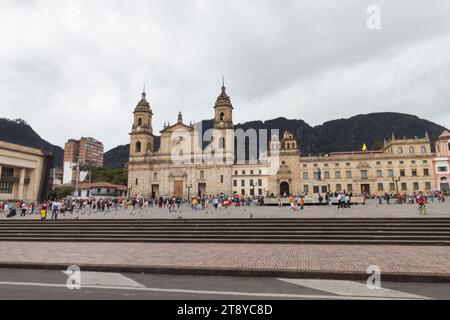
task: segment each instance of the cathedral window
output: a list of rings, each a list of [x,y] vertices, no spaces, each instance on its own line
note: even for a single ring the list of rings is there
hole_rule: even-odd
[[[409,149],[409,153],[412,154],[414,153],[414,147],[410,147]]]
[[[222,112],[220,115],[220,121],[224,121],[225,119],[225,113]]]
[[[403,153],[403,148],[401,147],[398,148],[398,153],[401,154]]]
[[[201,171],[200,172],[200,179],[204,179],[205,178],[205,174],[203,170]]]
[[[143,123],[142,118],[139,117],[138,120],[138,126],[142,126]]]
[[[140,153],[141,151],[141,143],[139,140],[137,143],[136,141],[135,151],[136,153]]]

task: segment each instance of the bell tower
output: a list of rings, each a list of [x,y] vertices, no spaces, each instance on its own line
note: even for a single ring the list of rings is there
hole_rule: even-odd
[[[224,80],[221,89],[221,93],[217,99],[214,107],[215,111],[214,126],[215,129],[233,129],[233,108],[230,97],[227,95]]]
[[[144,156],[153,153],[154,138],[152,126],[152,119],[153,113],[151,109],[150,105],[146,98],[145,87],[141,99],[138,103],[134,110],[134,118],[133,122],[132,131],[130,134],[130,156]]]

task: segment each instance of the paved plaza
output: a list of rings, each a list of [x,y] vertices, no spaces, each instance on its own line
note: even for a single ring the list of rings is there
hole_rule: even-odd
[[[81,266],[95,266],[139,268],[176,270],[181,268],[189,271],[202,270],[223,271],[252,271],[265,272],[310,273],[319,272],[339,275],[353,273],[366,274],[368,268],[373,265],[378,266],[384,274],[439,275],[450,276],[450,247],[428,246],[328,245],[228,244],[196,244],[186,243],[180,244],[158,243],[66,243],[22,242],[0,242],[0,265],[4,266],[25,264],[69,266],[73,264]]]
[[[379,205],[377,201],[371,200],[365,205],[356,205],[349,209],[338,210],[336,206],[331,207],[327,206],[307,206],[304,210],[292,212],[288,206],[280,208],[276,206],[272,207],[232,207],[227,209],[223,208],[216,210],[209,208],[202,210],[196,210],[186,207],[182,207],[174,212],[170,213],[168,208],[148,208],[132,210],[132,208],[115,210],[115,208],[108,212],[99,212],[87,209],[78,212],[61,214],[58,215],[58,219],[177,219],[181,218],[186,219],[203,219],[207,218],[212,219],[217,219],[262,218],[345,218],[415,218],[420,217],[417,210],[418,208],[416,204],[391,205]],[[437,202],[427,204],[427,217],[450,217],[450,202],[446,202],[442,204]],[[18,215],[12,218],[6,218],[5,214],[0,213],[0,220],[5,219],[29,219],[38,220],[41,218],[38,214],[21,217]],[[47,219],[51,217],[50,211]]]

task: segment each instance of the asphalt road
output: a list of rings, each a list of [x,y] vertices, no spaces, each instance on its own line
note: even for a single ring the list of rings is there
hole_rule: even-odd
[[[62,271],[48,270],[32,270],[0,269],[0,299],[13,299],[76,300],[81,299],[94,300],[98,299],[119,300],[142,300],[233,300],[320,299],[344,300],[351,299],[450,299],[450,283],[395,283],[381,282],[382,290],[369,290],[365,283],[346,281],[295,279],[256,278],[212,276],[186,276],[106,273],[86,272],[81,272],[81,276],[72,274],[72,281],[68,283],[76,286],[81,283],[81,289],[71,289],[67,287],[68,275]]]

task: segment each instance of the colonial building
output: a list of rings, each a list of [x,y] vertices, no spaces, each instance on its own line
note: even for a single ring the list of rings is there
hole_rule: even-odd
[[[449,192],[450,188],[449,181],[450,183],[450,131],[445,130],[438,139],[436,143],[436,156],[433,161],[433,171],[435,178],[435,188],[440,191]]]
[[[0,201],[17,200],[28,202],[43,201],[47,198],[50,169],[52,162],[52,156],[44,154],[40,149],[32,148],[0,141]]]
[[[226,93],[226,89],[224,85],[214,107],[214,128],[219,137],[211,136],[211,143],[205,147],[200,143],[198,130],[191,124],[184,124],[181,111],[174,125],[167,124],[160,133],[161,137],[159,149],[155,147],[155,140],[152,123],[153,112],[144,92],[141,100],[134,109],[134,119],[130,139],[129,175],[128,186],[130,195],[139,194],[146,196],[176,196],[232,194],[232,178],[234,157],[233,148],[233,108],[230,98]]]
[[[383,149],[376,151],[344,152],[331,153],[325,156],[308,157],[300,156],[299,161],[294,170],[300,171],[300,177],[298,182],[292,181],[293,192],[302,192],[312,194],[346,191],[356,194],[372,194],[381,195],[385,193],[412,193],[418,191],[427,191],[433,188],[434,178],[432,172],[433,155],[431,151],[429,138],[427,134],[424,138],[405,139],[397,139],[393,136],[390,141],[386,141]],[[289,165],[285,170],[292,170]]]
[[[238,134],[233,131],[233,107],[224,85],[214,107],[214,130],[207,143],[203,143],[203,132],[191,124],[184,124],[181,111],[174,125],[166,124],[161,132],[160,146],[156,147],[152,124],[153,112],[144,91],[141,100],[134,109],[134,119],[130,136],[129,183],[129,195],[140,194],[144,196],[172,196],[229,195],[235,194],[254,195],[285,195],[301,193],[313,194],[346,191],[356,194],[412,193],[418,191],[428,191],[435,187],[433,163],[434,155],[431,150],[430,140],[427,133],[423,138],[397,138],[393,135],[381,150],[373,151],[331,153],[325,156],[302,156],[295,136],[289,132],[273,134],[269,140],[268,149],[263,157],[261,153],[252,161],[238,161],[239,157],[235,144]],[[448,137],[442,137],[442,141],[446,140],[448,149]]]

